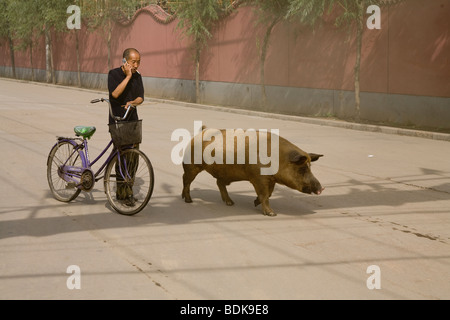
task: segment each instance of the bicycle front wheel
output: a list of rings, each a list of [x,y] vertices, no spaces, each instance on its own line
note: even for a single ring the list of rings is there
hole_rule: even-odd
[[[105,191],[108,200],[112,207],[119,213],[125,215],[134,215],[141,211],[148,203],[152,195],[154,183],[154,174],[151,162],[143,152],[137,149],[130,149],[118,152],[105,169],[104,182]]]
[[[74,172],[70,172],[70,168],[83,168],[82,161],[79,151],[74,150],[74,145],[67,141],[63,141],[56,144],[50,152],[47,163],[47,178],[50,189],[54,197],[58,200],[64,202],[69,202],[75,199],[79,195],[81,191],[77,186],[76,181],[80,179],[80,173]],[[72,180],[68,178],[72,176]]]

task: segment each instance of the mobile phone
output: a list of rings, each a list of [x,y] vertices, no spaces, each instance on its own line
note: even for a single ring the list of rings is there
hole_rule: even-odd
[[[124,57],[122,61],[124,65],[127,64],[128,64],[126,58],[125,59]],[[141,73],[136,69],[136,71],[139,75]]]

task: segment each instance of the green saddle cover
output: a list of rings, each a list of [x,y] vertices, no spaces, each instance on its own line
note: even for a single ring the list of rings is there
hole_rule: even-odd
[[[80,136],[84,138],[85,139],[89,139],[93,136],[96,131],[96,127],[90,126],[78,126],[74,128],[74,129],[76,136]]]

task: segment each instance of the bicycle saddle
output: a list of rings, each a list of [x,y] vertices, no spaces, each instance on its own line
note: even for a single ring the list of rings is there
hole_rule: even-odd
[[[75,133],[77,137],[82,137],[85,139],[89,139],[93,136],[96,131],[96,127],[90,126],[76,126],[74,129]]]

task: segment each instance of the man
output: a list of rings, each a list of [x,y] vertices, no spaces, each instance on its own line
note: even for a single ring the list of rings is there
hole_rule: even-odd
[[[108,77],[108,82],[109,98],[114,116],[124,117],[127,108],[131,105],[136,107],[144,102],[144,89],[141,75],[137,70],[140,65],[140,53],[135,48],[129,48],[124,51],[123,56],[123,66],[110,70]],[[117,185],[116,196],[118,200],[122,201],[125,206],[135,206],[135,201],[133,194],[132,185],[123,183],[123,179],[120,173],[119,164],[117,163],[116,167]],[[138,162],[138,158],[134,159],[130,155],[126,161],[129,172],[137,170]],[[135,109],[130,112],[126,121],[135,121],[139,120],[137,110]],[[114,120],[109,114],[109,124],[115,124]]]
[[[123,117],[129,105],[137,106],[143,103],[144,99],[144,89],[141,75],[137,70],[140,65],[140,54],[135,48],[129,48],[124,51],[123,56],[123,64],[121,67],[114,69],[109,72],[108,79],[109,99],[111,103],[113,114],[117,116]],[[133,111],[127,120],[129,121],[138,120],[138,116],[136,111]],[[113,125],[114,119],[109,115],[109,123]]]

